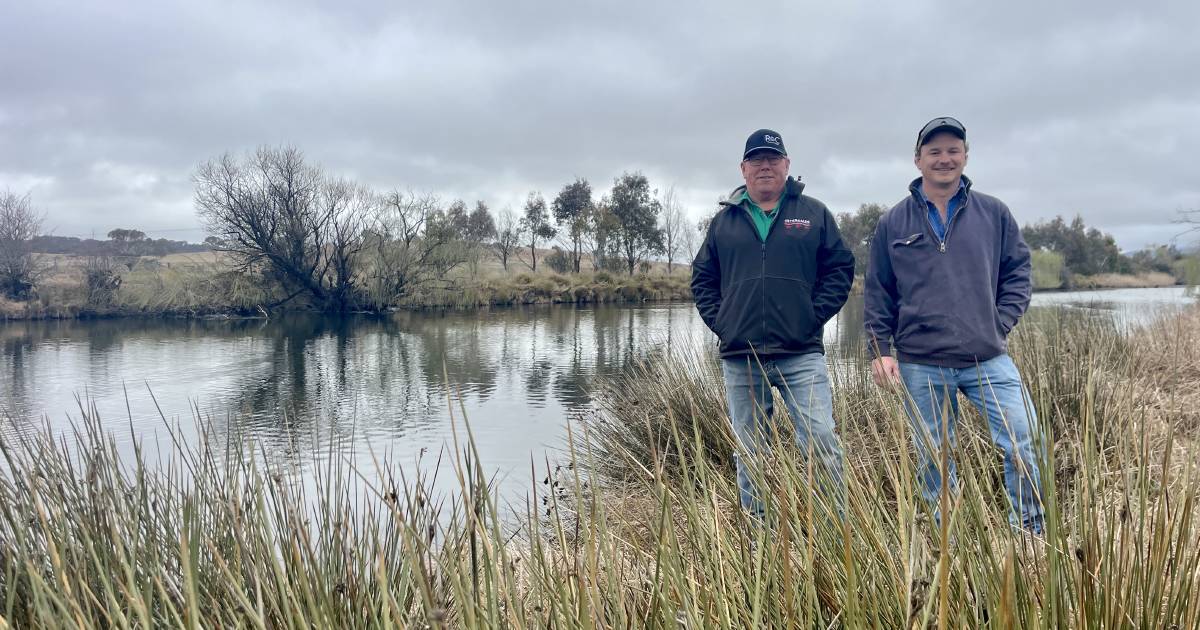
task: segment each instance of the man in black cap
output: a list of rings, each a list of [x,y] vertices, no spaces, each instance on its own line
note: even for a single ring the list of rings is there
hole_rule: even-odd
[[[705,324],[719,337],[729,416],[744,453],[755,458],[771,435],[772,388],[778,388],[787,407],[800,451],[813,455],[816,472],[837,495],[835,502],[840,510],[842,483],[842,450],[833,424],[831,390],[822,341],[823,325],[844,306],[853,280],[854,257],[843,241],[830,211],[822,203],[802,193],[804,185],[788,174],[790,163],[781,135],[765,128],[749,135],[740,168],[746,185],[736,188],[711,220],[706,239],[693,261],[692,288],[696,306]],[[742,506],[753,514],[762,515],[764,502],[742,457],[737,458],[737,478]]]
[[[968,155],[965,126],[951,116],[931,119],[917,134],[914,162],[922,175],[911,183],[907,197],[881,217],[871,247],[869,267],[865,279],[865,325],[874,380],[881,386],[905,385],[907,411],[913,431],[924,497],[937,509],[945,474],[949,479],[948,494],[952,495],[957,483],[954,460],[943,472],[941,448],[953,448],[960,390],[987,418],[993,439],[1004,453],[1005,480],[1012,509],[1010,523],[1040,534],[1043,520],[1038,463],[1041,451],[1035,445],[1037,418],[1018,370],[1006,352],[1006,338],[1028,306],[1031,298],[1031,256],[1014,219],[1004,202],[973,189],[971,180],[962,174]]]

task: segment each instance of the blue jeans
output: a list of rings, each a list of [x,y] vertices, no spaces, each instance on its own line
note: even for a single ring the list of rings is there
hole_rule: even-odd
[[[817,474],[831,483],[838,494],[835,500],[840,509],[840,494],[843,490],[842,469],[843,453],[834,429],[830,381],[824,355],[816,353],[768,358],[749,356],[724,359],[722,364],[728,408],[734,433],[745,454],[760,461],[759,456],[772,437],[773,401],[771,387],[778,388],[790,414],[796,444],[802,453],[808,453],[811,447],[815,463],[822,468]],[[735,454],[738,486],[742,508],[755,515],[763,515],[764,507],[741,455]]]
[[[1038,467],[1042,450],[1035,445],[1037,418],[1016,366],[1006,353],[972,367],[959,369],[903,362],[899,363],[900,375],[909,396],[906,400],[906,410],[912,427],[918,459],[918,474],[923,483],[923,497],[936,508],[942,487],[941,454],[943,434],[948,438],[951,450],[956,443],[955,427],[959,414],[957,392],[961,391],[987,419],[993,441],[1003,451],[1006,489],[1011,503],[1010,524],[1040,533],[1043,527],[1040,477]],[[956,465],[951,454],[947,453],[949,482],[951,494],[957,491]]]

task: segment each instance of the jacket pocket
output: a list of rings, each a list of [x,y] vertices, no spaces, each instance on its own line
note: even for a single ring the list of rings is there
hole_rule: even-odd
[[[753,343],[757,344],[757,335],[761,328],[761,279],[751,278],[732,284],[723,298],[716,317],[715,326],[721,345],[721,352],[745,350]]]
[[[768,347],[781,350],[798,350],[814,341],[820,324],[817,320],[812,302],[812,288],[806,281],[790,278],[768,277],[764,288],[766,293],[764,320],[763,342]]]
[[[909,247],[917,244],[924,240],[925,235],[921,232],[917,232],[905,237],[893,240],[891,244],[893,249],[900,247]]]
[[[922,232],[914,232],[900,238],[889,240],[889,256],[895,279],[895,288],[901,297],[895,334],[898,340],[904,330],[925,314],[930,302],[941,303],[941,294],[948,290],[944,276],[945,257],[940,255],[932,239]]]

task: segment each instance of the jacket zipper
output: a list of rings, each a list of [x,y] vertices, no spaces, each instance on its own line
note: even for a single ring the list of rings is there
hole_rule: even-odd
[[[937,233],[929,219],[928,210],[927,206],[922,209],[922,214],[929,229],[929,234],[939,243],[939,251],[944,253],[945,249],[944,241],[937,238]]]
[[[765,239],[761,244],[762,257],[761,260],[760,286],[761,298],[761,306],[760,310],[761,316],[761,328],[760,339],[764,340],[767,338],[766,301],[765,281],[766,261],[766,255],[767,251]],[[767,235],[770,236],[770,230]],[[777,213],[780,210],[776,209]]]
[[[931,234],[938,241],[939,245],[938,249],[940,253],[945,253],[950,232],[954,222],[965,208],[967,204],[966,198],[964,198],[962,206],[958,208],[954,216],[950,217],[943,239],[937,239],[937,233],[929,219],[928,208],[924,208],[924,215],[926,222],[930,229]],[[949,204],[947,200],[947,209]]]
[[[779,223],[787,193],[786,185],[773,212],[778,213],[772,222],[765,239],[760,239],[761,249],[760,285],[761,306],[760,310],[761,316],[760,324],[761,334],[760,339],[766,339],[767,327],[766,306],[767,306],[765,285],[766,271],[767,242],[775,229],[775,225]],[[747,211],[739,207],[746,220],[750,225],[752,232],[757,236],[757,227]]]
[[[784,190],[781,194],[774,211],[775,215],[768,229],[767,235],[761,242],[761,250],[762,254],[761,261],[760,283],[761,297],[761,334],[760,339],[766,341],[768,333],[766,309],[767,305],[765,283],[766,285],[766,271],[767,243],[775,230],[775,226],[780,222],[787,193],[786,185]]]
[[[760,273],[760,312],[761,316],[760,323],[760,339],[765,339],[767,331],[766,306],[767,305],[765,288],[766,268],[767,242],[775,228],[775,224],[780,221],[778,214],[769,227],[766,239],[760,239],[761,250]],[[749,224],[754,235],[758,236],[757,227],[753,220],[745,209],[739,208]],[[786,188],[773,212],[781,213],[786,192]]]

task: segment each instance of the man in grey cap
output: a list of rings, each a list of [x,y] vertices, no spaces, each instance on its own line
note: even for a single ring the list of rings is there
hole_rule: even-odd
[[[804,185],[788,174],[790,163],[780,133],[764,128],[751,134],[745,145],[741,169],[745,184],[735,189],[710,222],[706,238],[693,263],[692,291],[702,321],[719,337],[728,409],[734,432],[746,454],[757,457],[771,432],[772,388],[778,388],[790,414],[796,442],[802,452],[812,453],[817,473],[837,495],[834,501],[840,509],[842,450],[833,426],[831,389],[822,341],[823,325],[844,306],[853,280],[854,257],[843,242],[831,212],[822,203],[802,193]],[[742,506],[755,516],[764,512],[763,496],[753,482],[746,462],[737,458],[737,478]]]
[[[941,449],[953,448],[959,407],[957,393],[961,392],[986,416],[993,439],[1004,453],[1005,480],[1011,505],[1010,523],[1040,534],[1044,526],[1038,465],[1041,452],[1036,445],[1037,418],[1018,370],[1007,353],[1006,338],[1030,304],[1031,290],[1031,255],[1007,206],[996,198],[977,191],[963,172],[968,156],[965,126],[953,117],[931,119],[917,134],[914,163],[922,175],[909,185],[909,195],[880,218],[872,244],[865,284],[865,325],[874,380],[881,386],[905,385],[906,405],[918,456],[918,468],[925,498],[937,510],[945,474],[952,495],[958,482],[953,458],[943,472]]]

